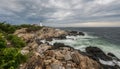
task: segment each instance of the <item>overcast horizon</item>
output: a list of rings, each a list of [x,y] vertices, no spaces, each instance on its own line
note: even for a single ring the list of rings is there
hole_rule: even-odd
[[[6,21],[7,22],[13,24],[21,24],[25,23],[30,24],[37,24],[41,22],[46,26],[59,27],[120,27],[120,1],[118,0],[0,0],[0,22]]]

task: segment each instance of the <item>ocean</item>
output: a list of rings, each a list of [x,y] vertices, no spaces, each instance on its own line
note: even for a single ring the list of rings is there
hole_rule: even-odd
[[[69,30],[80,31],[85,32],[90,35],[95,36],[97,36],[104,39],[109,42],[115,44],[120,45],[120,27],[87,27],[83,28],[85,27],[81,28],[77,28],[79,27],[75,28],[70,27],[68,28],[61,28],[59,29]]]
[[[69,45],[75,48],[76,49],[80,49],[81,51],[85,51],[85,48],[89,46],[98,47],[104,51],[106,53],[110,52],[117,56],[119,59],[120,57],[120,28],[118,27],[93,27],[95,28],[91,27],[81,27],[83,28],[76,27],[72,28],[74,27],[70,27],[66,28],[60,28],[58,29],[66,30],[81,31],[85,33],[85,36],[67,36],[67,39],[61,40],[56,40],[56,39],[51,42],[53,43],[58,42],[63,43],[67,45]],[[72,37],[72,41],[71,39]]]

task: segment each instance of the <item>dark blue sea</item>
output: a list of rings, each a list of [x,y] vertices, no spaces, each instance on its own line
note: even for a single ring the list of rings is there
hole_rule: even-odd
[[[120,58],[120,27],[84,27],[80,28],[78,27],[66,27],[68,28],[62,27],[64,28],[58,28],[61,29],[66,30],[81,31],[85,33],[85,36],[67,36],[67,38],[72,38],[76,40],[65,39],[63,40],[55,40],[52,42],[59,42],[63,43],[67,45],[69,45],[77,49],[80,49],[81,51],[85,51],[85,48],[89,46],[99,47],[100,48],[106,53],[110,52],[116,55],[116,56]]]
[[[74,27],[70,27],[66,28],[61,28],[59,29],[70,30],[79,31],[86,32],[90,35],[97,36],[104,39],[109,42],[115,44],[120,45],[120,27],[85,27],[81,28],[77,27],[72,28]]]

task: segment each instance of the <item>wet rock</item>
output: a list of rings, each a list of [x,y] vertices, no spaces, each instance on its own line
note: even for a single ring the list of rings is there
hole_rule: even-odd
[[[56,39],[66,39],[66,35],[61,35],[57,37],[53,37]]]
[[[70,35],[75,35],[79,32],[75,31],[70,31],[70,33],[69,31]]]
[[[82,32],[74,31],[70,31],[68,35],[70,35],[75,36],[80,35],[84,36],[85,34]]]
[[[114,54],[110,53],[106,54],[112,57],[116,57]]]
[[[120,59],[116,57],[113,53],[108,53],[107,55],[114,59],[115,60],[120,61]]]
[[[95,60],[99,61],[99,58],[103,60],[108,61],[112,60],[112,58],[106,55],[100,48],[94,47],[87,47],[86,50],[87,53],[89,57],[90,57]]]
[[[54,46],[57,47],[57,48],[66,46],[62,43],[54,43],[53,47]]]
[[[80,35],[84,36],[85,34],[82,32],[78,32],[78,35]]]
[[[120,69],[120,67],[118,65],[112,66],[106,65],[102,65],[103,69]]]
[[[63,44],[64,43],[54,43],[53,48],[54,49],[65,48],[66,47],[71,49],[69,50],[74,50],[74,48]]]
[[[42,40],[41,39],[37,39],[35,40],[38,45],[40,45],[44,43],[40,41]]]
[[[52,41],[54,39],[50,38],[46,38],[46,41]]]

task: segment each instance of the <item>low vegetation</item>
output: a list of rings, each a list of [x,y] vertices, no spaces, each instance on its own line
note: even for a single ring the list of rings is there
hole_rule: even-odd
[[[15,35],[10,34],[8,35],[7,36],[7,40],[9,40],[12,46],[14,46],[16,48],[20,48],[25,46],[26,45],[25,41],[24,41],[19,37],[18,37]]]
[[[0,22],[0,69],[17,69],[19,65],[27,60],[27,56],[26,55],[22,55],[20,52],[21,48],[25,46],[26,46],[25,40],[24,42],[21,38],[20,38],[15,35],[12,34],[18,29],[23,28],[27,28],[27,30],[25,31],[30,32],[36,31],[41,29],[43,27],[31,25],[24,24],[22,25],[17,26],[19,25],[11,25],[4,22]],[[10,45],[7,44],[10,43]]]
[[[0,50],[2,48],[6,48],[6,46],[7,44],[5,39],[2,33],[0,33]]]
[[[37,31],[43,28],[44,27],[38,26],[36,26],[27,24],[23,24],[18,27],[20,28],[27,28],[26,31],[28,32],[32,32]]]
[[[4,22],[0,23],[0,31],[8,34],[14,33],[16,29],[16,27],[12,25],[8,24]]]
[[[4,48],[0,49],[0,69],[16,69],[19,65],[21,63],[26,61],[27,60],[27,56],[23,55],[20,53],[20,49],[18,48],[5,48],[3,49]]]

